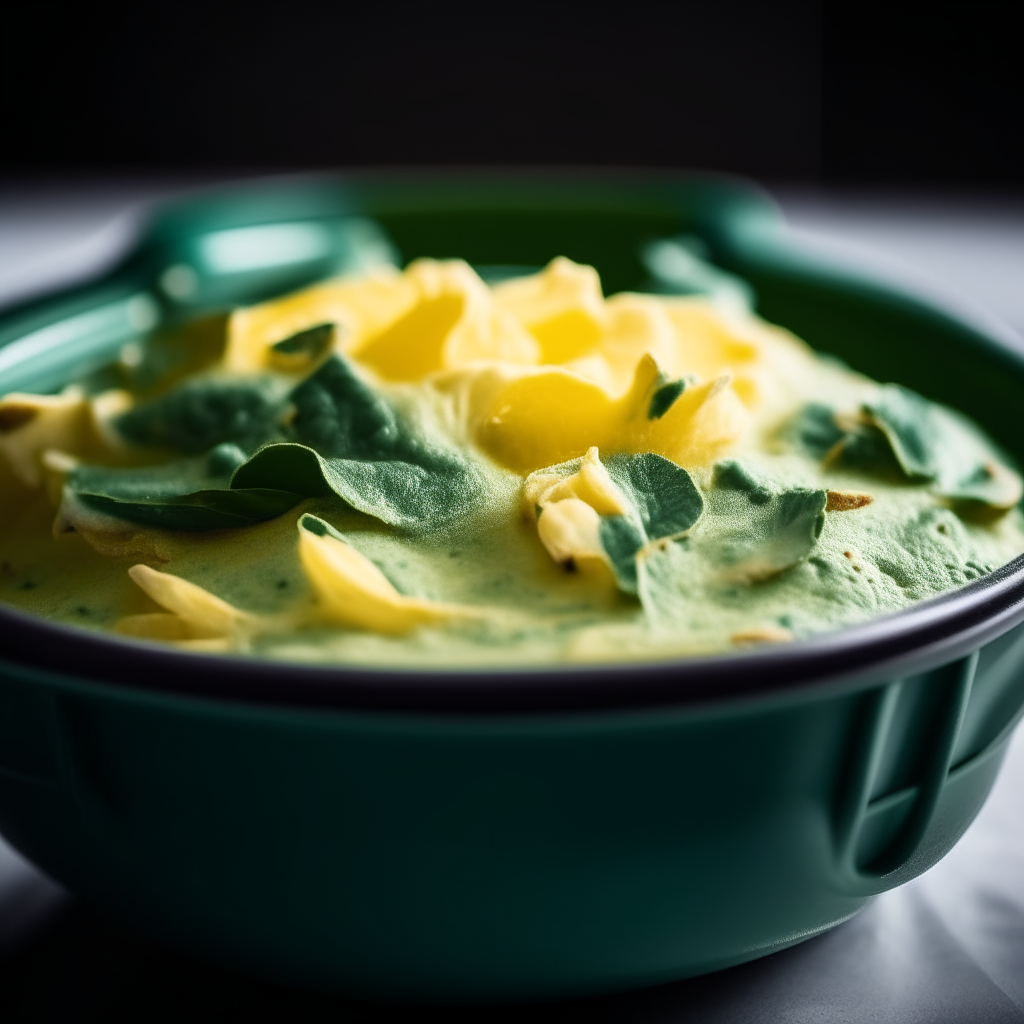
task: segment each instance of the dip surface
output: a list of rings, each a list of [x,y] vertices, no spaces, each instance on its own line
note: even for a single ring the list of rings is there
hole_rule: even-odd
[[[126,349],[119,364],[52,397],[12,394],[0,400],[0,601],[54,621],[182,647],[298,661],[428,667],[631,660],[711,653],[812,635],[885,614],[979,578],[1024,551],[1020,479],[1001,453],[964,417],[899,386],[866,379],[750,313],[741,284],[723,277],[708,295],[602,294],[597,272],[559,257],[539,272],[488,284],[465,262],[418,260],[402,272],[385,266],[159,335]]]

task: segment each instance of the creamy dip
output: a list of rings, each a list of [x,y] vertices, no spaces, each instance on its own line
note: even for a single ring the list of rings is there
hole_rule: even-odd
[[[753,315],[737,286],[709,296],[603,295],[595,269],[558,258],[541,271],[487,285],[466,262],[423,260],[331,280],[292,295],[153,337],[104,374],[52,395],[9,394],[0,401],[0,600],[53,621],[200,651],[234,652],[295,661],[430,666],[632,660],[728,651],[744,645],[787,641],[868,619],[975,580],[1024,551],[1020,477],[966,418],[897,385],[872,382]]]

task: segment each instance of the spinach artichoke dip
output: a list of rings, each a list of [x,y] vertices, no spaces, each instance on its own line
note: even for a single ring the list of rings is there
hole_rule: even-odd
[[[595,269],[557,257],[546,268],[487,284],[467,262],[420,259],[403,271],[384,265],[222,316],[200,319],[126,348],[118,364],[55,395],[12,393],[0,400],[0,600],[53,621],[202,652],[233,652],[294,661],[438,667],[645,659],[729,651],[748,644],[788,641],[888,613],[980,577],[1024,551],[1020,477],[966,418],[896,384],[876,384],[752,314],[740,284],[705,295],[620,294],[605,298]]]

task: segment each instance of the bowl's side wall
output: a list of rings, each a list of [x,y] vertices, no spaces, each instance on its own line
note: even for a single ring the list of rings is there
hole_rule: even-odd
[[[843,816],[877,689],[718,709],[522,719],[452,719],[246,709],[46,679],[8,668],[0,677],[3,732],[22,736],[21,746],[0,742],[0,830],[56,878],[183,945],[296,980],[382,996],[475,997],[565,995],[653,984],[743,961],[807,937],[856,912],[869,894],[842,860]],[[954,770],[911,872],[917,874],[943,855],[975,816],[995,777],[1005,744],[1005,728]],[[904,764],[875,786],[887,814],[873,848],[895,838],[915,797],[915,768]],[[932,704],[927,686],[917,686],[912,710],[891,743],[926,751]]]
[[[299,979],[381,994],[486,996],[586,992],[668,980],[778,947],[854,913],[864,898],[832,890],[830,809],[858,700],[856,695],[787,709],[718,717],[654,716],[634,723],[596,720],[578,723],[393,722],[368,716],[246,713],[185,701],[157,704],[8,677],[3,679],[7,708],[19,697],[56,741],[51,778],[35,784],[7,773],[0,783],[0,830],[55,877],[193,948]]]

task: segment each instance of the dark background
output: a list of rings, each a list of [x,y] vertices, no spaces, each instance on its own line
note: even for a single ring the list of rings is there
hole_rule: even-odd
[[[893,3],[736,2],[594,5],[405,6],[364,1],[357,5],[286,2],[229,9],[191,4],[21,9],[3,33],[0,79],[4,105],[0,172],[10,176],[201,170],[253,170],[378,164],[599,164],[715,168],[768,179],[837,185],[880,184],[1016,191],[1024,186],[1024,79],[1019,12],[976,4],[956,15]]]

